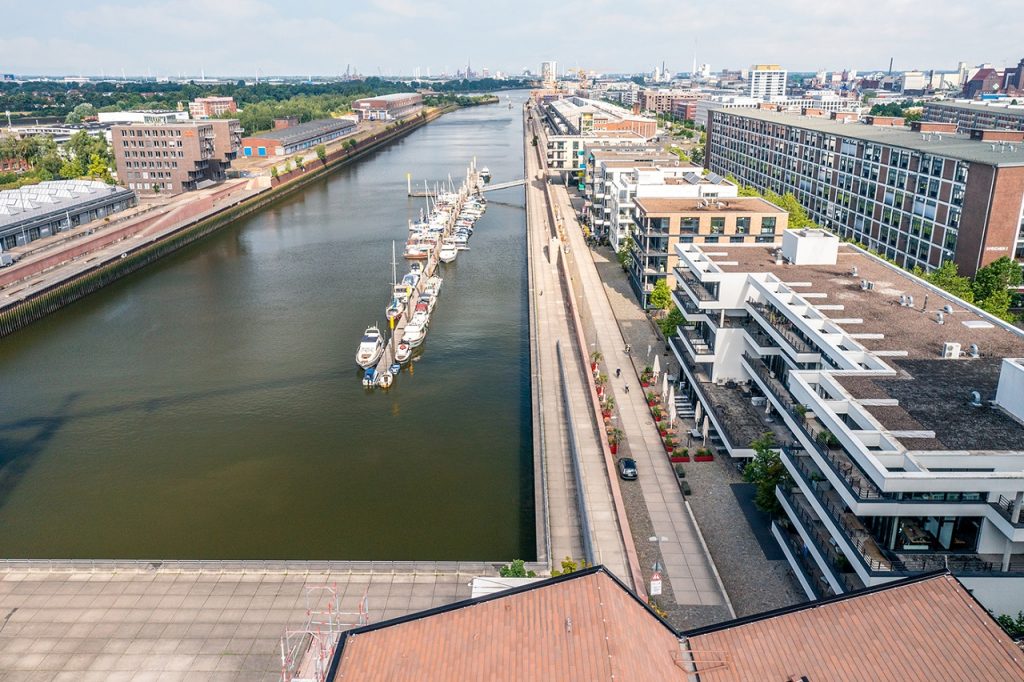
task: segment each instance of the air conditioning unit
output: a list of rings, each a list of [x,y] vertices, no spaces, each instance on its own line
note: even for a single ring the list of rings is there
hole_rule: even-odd
[[[954,342],[946,342],[943,346],[942,357],[945,359],[959,359],[961,352],[961,344]]]

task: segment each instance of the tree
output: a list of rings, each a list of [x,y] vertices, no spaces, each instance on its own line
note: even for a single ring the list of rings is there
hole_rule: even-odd
[[[561,561],[561,570],[555,569],[551,571],[552,578],[562,575],[569,574],[588,567],[587,563],[584,559],[578,563],[568,556]]]
[[[114,184],[114,180],[110,172],[109,164],[97,153],[93,153],[90,158],[86,174],[90,177],[108,184]]]
[[[321,144],[315,147],[315,152],[317,157],[322,164],[326,164],[327,153],[325,145]]]
[[[86,170],[81,160],[76,157],[70,157],[61,166],[59,170],[59,174],[62,178],[69,179],[73,179],[81,177],[86,174]]]
[[[684,325],[686,321],[681,311],[677,307],[672,307],[666,316],[656,322],[666,338],[674,334],[677,327]]]
[[[525,562],[521,559],[517,559],[499,569],[500,577],[523,578],[532,578],[537,576],[534,571],[525,569]]]
[[[303,156],[298,156],[295,160],[296,167],[300,170],[304,170],[305,166],[305,160]]]
[[[293,163],[291,159],[289,159],[286,163],[284,169],[285,167],[285,173],[290,173],[293,169]]]
[[[277,167],[276,166],[272,166],[270,170],[270,174],[273,179],[277,179],[279,175],[279,172]]]
[[[1012,301],[1010,289],[1020,287],[1024,278],[1021,264],[1005,256],[978,270],[971,286],[976,304],[991,314],[1012,322],[1013,316],[1008,312]]]
[[[650,305],[659,310],[666,310],[672,305],[671,293],[666,278],[659,278],[648,298]]]
[[[1024,637],[1024,612],[1018,612],[1016,617],[1004,614],[997,617],[996,619],[998,623],[1011,638],[1018,640]]]
[[[967,277],[959,276],[957,265],[952,261],[946,260],[937,269],[925,277],[926,281],[969,303],[973,303],[974,295],[970,281]]]
[[[89,103],[81,103],[76,106],[65,116],[65,124],[80,124],[85,118],[97,115],[95,106]]]
[[[617,253],[617,258],[624,271],[628,269],[632,262],[632,256],[631,251],[634,243],[632,237],[627,236]]]
[[[755,456],[746,466],[743,473],[744,479],[748,482],[755,484],[756,490],[754,500],[757,507],[763,511],[774,514],[780,512],[780,505],[775,494],[776,487],[786,479],[787,473],[785,468],[780,459],[774,434],[766,431],[762,436],[752,441],[750,445],[755,452]]]

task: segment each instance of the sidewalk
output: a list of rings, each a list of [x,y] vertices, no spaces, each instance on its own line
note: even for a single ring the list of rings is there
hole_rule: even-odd
[[[807,599],[790,574],[789,564],[780,554],[776,560],[767,556],[737,500],[735,486],[743,485],[743,479],[729,458],[717,458],[712,462],[686,464],[687,479],[693,490],[688,500],[738,616],[744,616],[801,603]],[[610,247],[602,247],[590,252],[626,342],[632,344],[637,372],[653,360],[654,353],[659,355],[662,368],[671,375],[679,375],[678,364],[673,354],[665,351],[664,340],[655,332],[653,324],[639,306],[627,279]],[[678,427],[680,432],[695,428],[693,420],[686,420]],[[651,360],[645,358],[648,346],[652,348]]]
[[[604,358],[604,370],[611,378],[616,367],[625,369],[623,378],[609,380],[610,392],[615,399],[618,425],[626,435],[626,450],[637,462],[640,473],[638,484],[652,532],[644,538],[634,535],[638,549],[647,548],[646,554],[656,557],[660,549],[663,578],[670,588],[659,602],[670,612],[671,601],[685,609],[678,616],[689,626],[724,620],[732,615],[725,592],[717,576],[713,562],[705,549],[696,524],[684,502],[647,405],[636,373],[630,372],[631,358],[624,353],[625,342],[597,271],[589,255],[580,230],[573,223],[566,231],[573,252],[568,256],[575,266],[582,309],[586,311],[587,336],[595,341]],[[558,186],[554,191],[562,216],[575,215],[564,187]],[[650,536],[667,538],[651,551]],[[650,571],[653,562],[643,558],[641,570]],[[645,526],[642,517],[630,523],[638,529]],[[702,610],[685,607],[710,607]],[[623,390],[628,383],[630,392]]]

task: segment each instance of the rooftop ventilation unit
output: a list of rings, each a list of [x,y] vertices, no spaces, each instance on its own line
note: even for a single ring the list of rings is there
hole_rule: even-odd
[[[961,354],[961,344],[954,342],[947,342],[943,344],[942,355],[943,359],[958,359]]]
[[[953,309],[951,305],[947,304],[943,306],[942,311],[947,314],[951,314],[953,313]]]
[[[855,265],[851,268],[850,275],[853,277],[857,277],[859,273],[858,269]]]
[[[905,295],[901,295],[899,299],[899,302],[900,306],[905,307],[907,306],[907,296]]]
[[[939,325],[943,325],[944,323],[944,316],[943,312],[940,311],[936,313],[936,321]]]
[[[914,307],[914,299],[913,295],[908,295],[907,298],[907,307]]]
[[[863,278],[860,285],[861,289],[865,291],[872,290],[874,287],[874,283]]]
[[[977,391],[972,391],[970,394],[970,406],[977,408],[982,407],[981,394]]]
[[[968,353],[972,358],[976,358],[980,357],[980,350],[977,344],[970,344]]]

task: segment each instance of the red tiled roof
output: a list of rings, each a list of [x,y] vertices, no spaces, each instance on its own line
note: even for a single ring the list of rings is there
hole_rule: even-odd
[[[686,672],[676,664],[681,655],[677,635],[600,566],[583,572],[443,608],[435,612],[361,628],[348,633],[340,643],[334,681],[353,680],[448,682],[455,680],[664,681],[686,681]]]
[[[701,682],[782,681],[804,677],[812,681],[935,681],[1024,680],[1024,656],[985,610],[952,575],[944,574],[901,583],[767,617],[695,631],[688,640]]]

